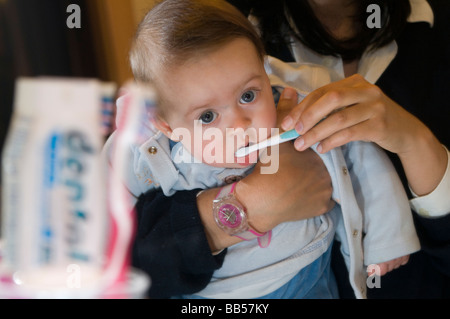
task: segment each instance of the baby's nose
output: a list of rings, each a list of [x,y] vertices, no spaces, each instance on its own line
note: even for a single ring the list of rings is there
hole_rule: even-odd
[[[248,113],[243,110],[238,108],[238,109],[236,112],[234,122],[234,127],[237,128],[241,128],[245,130],[250,127],[251,127],[252,122],[251,117]]]

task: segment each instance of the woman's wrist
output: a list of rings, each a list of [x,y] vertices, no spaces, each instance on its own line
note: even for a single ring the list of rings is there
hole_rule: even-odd
[[[450,199],[448,195],[450,188],[450,154],[448,150],[443,146],[447,153],[447,166],[446,171],[443,178],[440,182],[438,186],[430,193],[424,196],[418,196],[411,190],[413,194],[414,198],[410,200],[410,204],[414,211],[420,215],[424,217],[441,217],[449,214],[450,210]]]
[[[213,201],[216,197],[220,189],[218,187],[213,189],[205,190],[197,194],[197,206],[202,223],[204,227],[206,237],[209,245],[211,249],[212,254],[216,254],[224,249],[237,243],[241,241],[239,238],[227,235],[223,230],[219,228],[214,219],[212,207],[213,207]]]
[[[444,175],[448,161],[447,151],[429,129],[424,126],[418,134],[412,135],[407,143],[406,151],[398,154],[401,161],[410,187],[413,192],[419,196],[423,196],[432,192],[438,186]]]
[[[267,205],[266,198],[263,196],[254,196],[254,194],[262,194],[257,190],[257,186],[248,183],[248,178],[238,182],[236,185],[235,192],[237,198],[242,204],[246,209],[248,220],[249,225],[256,231],[260,233],[264,233],[271,230],[279,223],[275,220],[276,214],[269,214],[271,215],[264,214],[264,210]]]

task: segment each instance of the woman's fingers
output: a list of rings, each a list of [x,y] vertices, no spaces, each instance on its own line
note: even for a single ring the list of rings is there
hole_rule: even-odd
[[[358,75],[357,75],[332,83],[315,90],[305,97],[303,101],[293,108],[287,117],[282,121],[282,129],[287,130],[295,128],[300,134],[305,132],[331,113],[342,108],[361,102],[367,99],[364,88],[371,84]]]
[[[294,109],[296,108],[298,99],[296,90],[292,88],[288,87],[286,87],[283,91],[280,97],[279,101],[277,105],[277,127],[283,127],[283,125],[282,124],[285,126],[290,123],[285,124],[284,122],[282,123],[281,122],[285,117],[287,115]],[[291,118],[292,123],[293,125],[293,122]]]
[[[296,140],[295,145],[296,149],[301,151],[319,142],[320,142],[324,152],[352,141],[364,138],[367,134],[367,130],[369,127],[366,122],[374,115],[370,108],[367,104],[358,104],[358,105],[345,108],[338,111],[330,115],[308,131]]]

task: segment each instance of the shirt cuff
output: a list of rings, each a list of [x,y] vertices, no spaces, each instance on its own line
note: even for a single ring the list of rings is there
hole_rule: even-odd
[[[434,191],[424,196],[417,196],[411,189],[411,192],[415,198],[410,201],[410,205],[413,210],[418,214],[424,217],[442,217],[450,213],[450,153],[446,148],[448,157],[448,162],[446,171],[441,181]]]

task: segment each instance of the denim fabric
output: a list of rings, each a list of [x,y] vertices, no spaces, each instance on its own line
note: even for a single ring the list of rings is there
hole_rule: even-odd
[[[336,281],[332,271],[330,262],[332,246],[330,246],[327,251],[312,263],[299,271],[291,280],[281,287],[273,292],[255,299],[335,299],[339,298]],[[197,295],[186,295],[184,296],[179,296],[173,299],[207,299]]]
[[[330,262],[332,246],[330,246],[325,254],[322,255],[311,264],[300,270],[298,274],[283,286],[275,291],[256,299],[338,299],[339,297],[336,280],[332,271]]]

